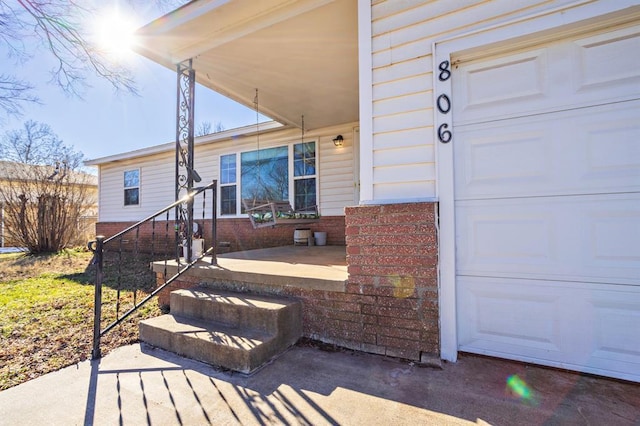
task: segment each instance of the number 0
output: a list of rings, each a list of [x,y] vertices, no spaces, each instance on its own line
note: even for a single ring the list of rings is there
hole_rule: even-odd
[[[438,96],[436,104],[438,109],[442,114],[446,114],[450,112],[451,106],[451,102],[449,98],[446,94],[440,94],[442,95]]]

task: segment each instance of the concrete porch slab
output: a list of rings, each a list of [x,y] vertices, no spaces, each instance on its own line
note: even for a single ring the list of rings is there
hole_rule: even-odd
[[[189,276],[205,279],[210,279],[259,284],[265,286],[294,286],[308,289],[328,291],[344,292],[348,276],[346,260],[346,248],[342,246],[286,246],[221,254],[217,256],[217,265],[211,265],[210,258],[205,258],[188,272]],[[177,263],[173,260],[167,260],[166,265],[168,274],[173,276],[177,271]],[[153,272],[163,272],[165,265],[164,260],[152,263]]]

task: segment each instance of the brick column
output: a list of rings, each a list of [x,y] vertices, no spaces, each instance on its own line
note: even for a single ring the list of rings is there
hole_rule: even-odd
[[[418,360],[437,356],[439,352],[439,325],[437,275],[437,240],[435,203],[408,203],[400,204],[350,207],[346,209],[346,236],[349,279],[346,293],[366,296],[361,298],[362,336],[362,350],[369,352]]]

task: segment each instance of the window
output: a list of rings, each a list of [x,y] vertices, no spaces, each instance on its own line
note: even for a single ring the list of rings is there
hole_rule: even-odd
[[[238,214],[239,199],[274,201],[292,201],[293,208],[297,210],[312,209],[317,205],[316,142],[307,142],[284,146],[267,148],[235,154],[221,155],[220,160],[220,215],[234,215]],[[288,198],[293,192],[293,199]]]
[[[276,201],[289,200],[288,146],[286,146],[247,152],[241,154],[241,195],[243,199],[254,199]]]
[[[310,209],[317,205],[316,188],[316,161],[315,142],[307,142],[303,143],[295,144],[293,148],[294,160],[294,209],[299,210]]]
[[[222,155],[220,161],[220,175],[221,197],[221,215],[235,215],[237,212],[237,199],[236,182],[237,176],[236,172],[237,168],[236,163],[236,154]]]
[[[139,169],[124,171],[124,206],[139,205],[140,173]]]

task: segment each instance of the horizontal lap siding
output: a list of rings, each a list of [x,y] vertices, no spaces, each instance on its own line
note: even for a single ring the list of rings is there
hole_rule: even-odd
[[[174,155],[167,153],[154,155],[142,158],[105,164],[100,166],[100,185],[99,220],[112,222],[117,221],[137,221],[165,207],[173,201],[174,173]],[[124,206],[124,171],[133,169],[140,169],[140,204],[136,206]]]
[[[433,120],[432,45],[434,41],[513,19],[571,2],[570,0],[556,1],[506,0],[484,1],[460,1],[388,0],[384,1],[372,1],[372,51],[373,143],[372,147],[373,173],[373,200],[432,197],[436,196],[435,181],[435,154]]]
[[[140,220],[164,208],[174,201],[175,169],[175,152],[170,152],[151,155],[100,165],[100,187],[99,222],[127,222]],[[304,138],[306,142],[315,140],[317,144],[320,213],[324,216],[344,216],[344,208],[354,204],[354,178],[353,133],[354,124],[346,125],[306,132]],[[219,159],[221,155],[243,152],[297,143],[302,139],[300,129],[286,129],[281,131],[260,135],[259,140],[254,136],[242,136],[229,140],[195,146],[194,167],[203,180],[193,185],[200,186],[208,184],[215,179],[219,179]],[[124,170],[140,169],[141,189],[139,206],[124,206]],[[202,219],[202,200],[197,200],[194,206],[194,213],[196,220]],[[335,147],[332,140],[339,134],[343,134],[344,144],[341,148]],[[207,203],[205,207],[205,218],[211,218],[210,193],[207,193]]]
[[[318,153],[320,164],[319,177],[319,193],[320,215],[325,216],[343,216],[345,207],[354,205],[354,184],[353,129],[352,127],[321,138]],[[340,133],[344,139],[342,147],[335,147],[333,140]]]

